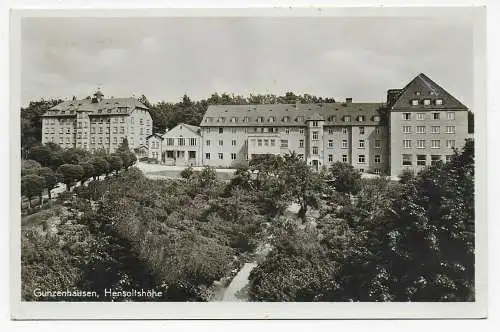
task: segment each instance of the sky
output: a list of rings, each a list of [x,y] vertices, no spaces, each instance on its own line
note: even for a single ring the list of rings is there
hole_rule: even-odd
[[[208,98],[213,92],[245,95],[263,93],[283,94],[287,91],[335,98],[338,102],[350,96],[354,102],[385,102],[387,89],[401,88],[420,73],[424,73],[469,107],[473,107],[473,26],[471,21],[457,18],[301,17],[139,17],[135,18],[23,18],[21,27],[22,105],[41,98],[83,98],[92,94],[100,87],[105,96],[124,97],[146,95],[149,100],[155,103],[159,101],[178,102],[185,93],[193,99]]]

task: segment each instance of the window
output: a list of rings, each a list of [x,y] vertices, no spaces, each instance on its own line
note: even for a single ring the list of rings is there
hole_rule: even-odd
[[[403,120],[410,120],[411,118],[411,113],[402,113]]]
[[[302,148],[304,147],[304,140],[299,140],[299,147]]]
[[[381,155],[375,155],[374,158],[375,163],[380,163],[381,161]]]
[[[359,115],[358,117],[358,121],[360,122],[365,121],[365,117],[363,115]]]
[[[417,155],[417,165],[420,166],[424,166],[426,165],[426,161],[427,157],[426,155]]]
[[[268,139],[264,139],[264,146],[268,147],[269,145],[269,140]]]
[[[361,164],[365,163],[365,155],[358,155],[358,163],[363,163]]]
[[[430,105],[431,101],[430,99],[424,99],[424,105]]]
[[[381,140],[375,140],[375,148],[380,148],[381,146]]]
[[[447,112],[447,119],[450,120],[454,120],[455,118],[455,112]]]
[[[190,146],[194,146],[197,144],[196,140],[197,142],[196,138],[190,138],[189,140]]]
[[[431,126],[431,133],[434,134],[439,134],[440,132],[440,126]]]
[[[289,134],[290,133],[290,129],[288,128],[286,128],[285,131],[286,134]]]
[[[218,144],[219,146],[223,146],[223,140],[219,140]]]
[[[262,147],[262,139],[258,139],[257,142],[258,146],[261,147]]]
[[[435,103],[437,104],[435,105],[442,105],[443,103],[442,99],[436,99]]]
[[[233,134],[237,132],[237,129],[235,128],[231,128],[231,133],[233,133]]]
[[[342,162],[347,163],[348,162],[348,158],[347,155],[342,155]]]
[[[302,128],[300,128],[299,131],[300,134],[304,134],[304,129]]]
[[[344,149],[348,148],[348,141],[346,140],[342,140],[342,148]]]
[[[206,140],[206,145],[209,146],[210,146],[210,140]]]
[[[318,127],[318,121],[312,121],[312,126],[314,127]]]
[[[403,144],[404,148],[411,148],[411,140],[403,140]]]
[[[223,158],[223,153],[218,153],[218,157],[221,161]]]
[[[440,140],[431,140],[431,148],[440,148]]]
[[[210,160],[210,153],[206,153],[205,155],[205,159]]]
[[[140,119],[140,125],[143,125],[143,119]]]
[[[454,148],[455,146],[455,140],[447,140],[446,143],[446,147],[449,148]]]
[[[425,126],[417,126],[416,129],[416,133],[421,134],[425,134]]]
[[[379,135],[380,135],[381,131],[381,128],[380,127],[376,127],[376,134]]]
[[[446,133],[450,134],[454,134],[455,132],[455,126],[446,126]]]
[[[359,140],[359,148],[365,148],[365,141],[363,140]]]
[[[274,123],[275,119],[272,115],[270,118],[269,116],[268,122],[270,123]]]
[[[350,118],[351,120],[350,116],[344,116],[344,122],[350,122]]]
[[[441,156],[439,155],[431,155],[431,165],[434,165],[441,161]]]
[[[328,160],[330,163],[333,162],[333,155],[331,154],[328,155]]]
[[[376,122],[380,122],[380,116],[376,115],[378,116],[374,116],[374,121]]]
[[[167,145],[172,146],[174,145],[174,138],[167,138]],[[209,140],[208,143],[207,145],[209,145]]]
[[[342,133],[344,134],[348,134],[348,129],[346,128],[342,128]]]
[[[417,140],[416,143],[416,147],[419,148],[425,148],[425,140]]]
[[[381,174],[381,170],[377,168],[374,169],[374,174],[379,175]]]
[[[451,161],[453,156],[451,155],[446,155],[445,158],[446,162],[450,162]]]
[[[419,101],[416,99],[415,99],[411,101],[411,104],[414,106],[419,105]]]
[[[312,134],[312,138],[313,140],[317,140],[319,139],[318,136],[318,131],[314,131]]]
[[[328,147],[332,148],[333,146],[333,140],[328,140]]]
[[[231,153],[231,160],[236,160],[236,153]]]
[[[359,172],[364,173],[365,171],[365,169],[364,168],[360,168],[359,171]]]
[[[402,165],[405,166],[411,166],[412,164],[412,155],[410,154],[403,154],[402,157]]]
[[[425,114],[423,113],[417,113],[416,115],[416,119],[421,121],[422,120],[426,119],[425,118]]]
[[[319,154],[319,150],[318,147],[314,146],[313,148],[312,146],[312,153],[313,155],[317,155]]]
[[[113,142],[113,144],[117,144],[117,137],[114,137]]]
[[[120,133],[122,133],[123,135],[124,131],[124,127],[120,127]],[[148,131],[149,133],[149,128]]]
[[[365,127],[359,127],[359,133],[360,135],[364,135],[365,133]]]
[[[433,119],[435,120],[439,120],[440,118],[440,113],[433,113]]]
[[[143,132],[143,128],[140,128],[140,135],[141,135],[145,134]],[[109,132],[109,128],[107,128],[107,132]]]
[[[403,132],[407,134],[411,133],[411,126],[403,126]]]
[[[219,134],[223,134],[224,130],[221,126],[219,129]]]
[[[281,140],[281,147],[284,148],[288,148],[288,140]]]
[[[271,139],[270,142],[272,147],[276,146],[275,145],[275,139]]]
[[[185,144],[185,139],[183,138],[179,138],[178,141],[178,145],[180,146],[184,146]]]

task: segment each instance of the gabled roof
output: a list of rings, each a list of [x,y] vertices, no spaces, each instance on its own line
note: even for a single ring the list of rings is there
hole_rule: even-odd
[[[181,125],[182,125],[192,131],[193,133],[198,134],[199,134],[200,128],[200,127],[188,124],[182,123],[178,124]]]
[[[117,98],[103,99],[100,101],[93,103],[92,100],[87,99],[79,100],[73,100],[65,101],[49,109],[43,116],[67,116],[76,115],[77,112],[89,112],[89,115],[101,115],[124,114],[129,114],[137,108],[148,110],[148,109],[145,105],[134,98],[130,97],[131,98]]]
[[[161,139],[162,140],[164,139],[162,134],[158,133],[154,133],[146,137],[146,140],[148,140],[152,137],[155,136]]]
[[[399,96],[392,106],[390,110],[431,110],[444,109],[465,110],[469,109],[444,89],[425,75],[426,74],[421,73],[417,76],[403,88]],[[430,105],[424,105],[425,98],[430,100]],[[412,105],[412,100],[418,100],[418,105]],[[436,104],[436,100],[441,100],[443,104]]]
[[[379,110],[383,105],[383,103],[340,103],[299,104],[269,104],[247,105],[210,105],[205,114],[200,125],[202,127],[227,126],[239,127],[252,126],[305,126],[307,121],[314,119],[324,120],[326,126],[367,125],[374,125],[381,124],[375,119],[379,115]],[[343,122],[347,116],[350,116],[350,122]],[[361,118],[358,116],[363,116],[361,121],[356,120]]]

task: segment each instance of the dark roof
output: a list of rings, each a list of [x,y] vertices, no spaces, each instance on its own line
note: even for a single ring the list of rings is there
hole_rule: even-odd
[[[421,73],[405,86],[392,106],[391,110],[433,110],[444,109],[467,110],[468,108],[459,101],[440,86],[425,75]],[[425,98],[430,100],[430,105],[424,105]],[[412,100],[418,100],[418,105],[412,105]],[[442,104],[436,104],[436,100],[440,100],[442,100]]]
[[[150,137],[155,136],[156,136],[162,140],[164,139],[162,134],[158,133],[154,133],[146,137],[146,139],[147,141]]]
[[[326,125],[334,126],[335,125],[343,126],[350,125],[375,125],[379,124],[374,118],[379,115],[378,111],[384,103],[319,103],[317,104],[269,104],[247,105],[213,105],[209,106],[204,116],[200,125],[201,127],[214,126],[238,126],[242,127],[247,126],[305,126],[306,121],[315,120],[324,120]],[[344,119],[350,115],[350,121],[345,123]]]
[[[43,116],[74,116],[78,112],[89,112],[89,115],[95,115],[130,114],[134,109],[139,108],[146,110],[149,109],[135,98],[111,98],[109,99],[103,99],[100,101],[93,103],[92,100],[87,99],[79,100],[73,100],[65,101],[49,109]],[[122,108],[126,106],[126,110]]]

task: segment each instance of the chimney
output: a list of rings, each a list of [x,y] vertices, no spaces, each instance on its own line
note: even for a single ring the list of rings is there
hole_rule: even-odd
[[[352,103],[352,98],[348,97],[347,99],[346,97],[346,102],[347,104]]]

